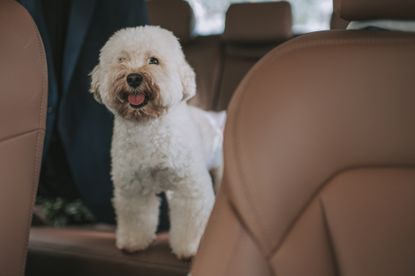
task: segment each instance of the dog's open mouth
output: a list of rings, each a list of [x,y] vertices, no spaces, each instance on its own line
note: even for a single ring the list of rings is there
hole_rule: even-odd
[[[144,93],[138,93],[136,94],[129,94],[127,98],[127,100],[130,106],[133,108],[137,109],[142,107],[146,105],[148,101],[148,98],[146,94]]]

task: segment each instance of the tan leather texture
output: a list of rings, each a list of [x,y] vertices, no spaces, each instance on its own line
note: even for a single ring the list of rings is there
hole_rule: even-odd
[[[415,20],[415,1],[411,0],[375,0],[377,1],[369,0],[334,0],[334,9],[337,14],[342,18],[350,21],[351,20],[387,19],[404,20]]]
[[[397,275],[415,275],[415,264],[413,260],[415,253],[415,220],[412,215],[415,207],[415,169],[372,168],[351,170],[340,174],[326,184],[324,188],[318,193],[296,221],[278,249],[274,251],[270,261],[276,275],[354,275],[358,276]]]
[[[280,1],[276,2],[252,3],[242,3],[232,4],[227,10],[225,22],[225,30],[223,35],[223,39],[228,42],[263,43],[286,40],[292,36],[292,18],[291,5],[285,1]]]
[[[219,86],[214,106],[215,110],[220,110],[227,109],[230,101],[239,83],[256,62],[267,53],[278,45],[292,37],[292,16],[291,7],[289,3],[282,1],[280,2],[256,3],[245,3],[233,4],[229,7],[226,18],[226,24],[225,31],[223,35],[223,44],[222,71],[219,81]]]
[[[228,221],[228,225],[239,225],[242,230],[234,231],[233,236],[242,231],[254,243],[252,247],[263,260],[238,264],[248,270],[251,265],[265,266],[271,270],[271,275],[363,275],[367,276],[400,275],[415,275],[415,235],[415,219],[413,212],[415,205],[415,112],[413,105],[415,101],[413,70],[415,62],[415,35],[401,32],[365,31],[335,31],[310,34],[294,39],[275,49],[254,66],[239,86],[230,106],[225,135],[225,174],[222,190],[237,221]],[[236,245],[227,245],[221,238],[227,226],[218,227],[219,214],[227,207],[216,206],[209,222],[208,228],[192,271],[192,276],[211,275],[231,275],[233,263],[219,270],[209,266],[216,254],[222,259],[236,259],[247,253]],[[269,275],[265,272],[257,275]]]
[[[37,187],[44,135],[46,116],[47,88],[47,72],[45,55],[40,37],[31,16],[15,1],[5,0],[0,2],[0,34],[1,38],[0,49],[0,178],[0,246],[0,274],[9,276],[23,275],[26,256],[26,249],[34,197]]]
[[[196,73],[197,92],[196,96],[191,99],[189,103],[195,106],[208,110],[214,109],[215,101],[218,89],[218,83],[222,68],[222,63],[221,43],[219,35],[214,35],[210,36],[199,36],[194,38],[186,44],[183,45],[183,50],[189,63]]]
[[[85,275],[99,275],[106,276],[121,275],[125,276],[132,275],[154,275],[185,276],[188,272],[188,268],[189,264],[178,260],[171,252],[168,243],[168,238],[166,234],[159,235],[156,240],[149,249],[133,254],[127,254],[122,252],[115,247],[114,229],[92,229],[72,228],[60,229],[45,227],[33,227],[30,236],[29,250],[27,268],[31,276],[58,275],[62,276]]]
[[[194,29],[194,16],[193,11],[189,3],[183,0],[151,0],[147,2],[147,7],[148,11],[149,21],[152,25],[157,25],[169,30],[173,32],[179,39],[181,43],[186,43],[192,38]]]
[[[220,192],[216,200],[216,203],[209,222],[209,226],[204,234],[198,254],[194,260],[191,275],[215,275],[262,276],[272,276],[271,272],[264,255],[262,255],[255,242],[247,231],[230,204],[224,192]]]
[[[272,43],[263,44],[261,43],[257,45],[253,44],[248,46],[244,44],[226,43],[223,48],[224,53],[222,59],[222,70],[219,84],[219,88],[214,106],[216,110],[222,110],[227,109],[230,101],[238,85],[247,73],[254,65],[257,62],[267,53],[278,45],[279,41],[275,41]]]

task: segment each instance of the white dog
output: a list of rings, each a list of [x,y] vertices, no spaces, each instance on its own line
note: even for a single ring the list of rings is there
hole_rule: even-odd
[[[101,50],[99,63],[91,73],[92,79],[91,91],[97,100],[105,105],[115,116],[114,129],[111,152],[112,158],[112,178],[115,186],[113,202],[117,217],[116,244],[118,248],[131,252],[144,249],[153,241],[158,223],[159,211],[159,200],[158,193],[166,191],[170,210],[170,244],[173,251],[179,258],[189,258],[195,254],[214,202],[214,193],[209,168],[221,172],[221,144],[220,138],[222,133],[219,127],[224,121],[225,115],[209,113],[187,105],[186,101],[195,95],[195,74],[186,61],[177,38],[170,32],[154,25],[120,30],[113,35]]]

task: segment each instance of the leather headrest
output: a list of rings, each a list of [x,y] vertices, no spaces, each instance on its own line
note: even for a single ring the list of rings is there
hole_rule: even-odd
[[[173,32],[179,39],[181,43],[185,43],[189,41],[193,36],[194,24],[194,14],[192,9],[188,2],[181,0],[151,0],[147,2],[149,21],[150,25],[157,25],[161,27],[169,30]]]
[[[246,3],[232,4],[229,8],[226,14],[226,18],[225,29],[223,39],[228,42],[257,43],[262,43],[288,40],[292,35],[292,15],[291,6],[288,2],[282,1],[280,2],[254,3]]]
[[[334,7],[336,14],[346,20],[366,20],[381,19],[404,20],[415,20],[415,1],[411,0],[334,0]]]

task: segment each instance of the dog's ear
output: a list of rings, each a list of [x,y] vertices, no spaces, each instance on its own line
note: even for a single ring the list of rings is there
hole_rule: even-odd
[[[183,88],[183,97],[182,101],[186,101],[196,95],[196,84],[195,73],[194,71],[186,61],[184,59],[182,67],[181,65],[180,75]]]
[[[89,90],[93,95],[96,101],[100,103],[102,103],[102,101],[99,90],[99,80],[100,68],[100,64],[96,65],[92,71],[89,75],[91,78],[91,85]]]

